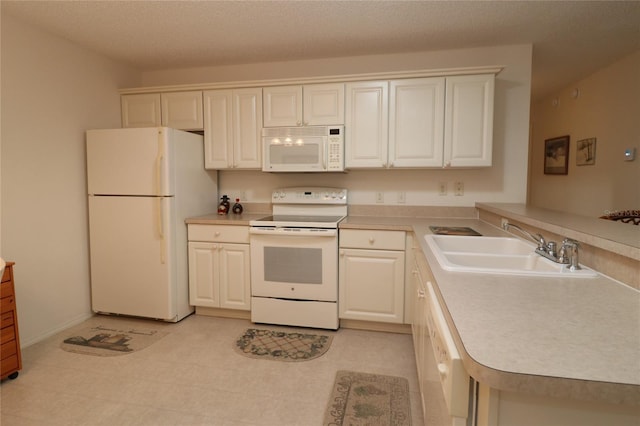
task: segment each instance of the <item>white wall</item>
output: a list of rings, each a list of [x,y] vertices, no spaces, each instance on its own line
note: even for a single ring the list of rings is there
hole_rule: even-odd
[[[541,207],[594,217],[598,217],[614,211],[640,209],[640,158],[628,163],[622,159],[625,148],[634,147],[640,151],[640,51],[637,51],[534,105],[532,111],[532,125],[533,133],[530,158],[530,204]],[[544,175],[544,140],[562,135],[570,135],[568,175]],[[597,138],[595,165],[576,166],[577,140]],[[576,87],[580,92],[576,99],[570,95]],[[554,107],[553,99],[558,101]]]
[[[138,73],[23,23],[3,12],[1,29],[2,53],[1,76],[2,106],[1,222],[2,236],[2,257],[16,262],[15,273],[21,344],[26,346],[91,315],[90,298],[84,130],[91,128],[120,127],[120,109],[118,88],[140,84]]]
[[[299,184],[340,186],[351,190],[351,204],[375,204],[375,192],[385,191],[385,204],[396,204],[398,191],[406,191],[406,205],[428,205],[473,206],[476,201],[526,202],[532,48],[529,44],[432,52],[410,53],[243,65],[239,66],[209,67],[150,72],[143,73],[143,86],[154,86],[273,79],[316,77],[351,74],[500,65],[505,67],[496,79],[494,125],[494,142],[493,167],[473,170],[405,170],[353,171],[347,174],[269,175],[259,172],[220,172],[220,192],[235,197],[245,191],[250,202],[269,202],[272,188]],[[453,196],[453,181],[464,181],[465,196]],[[448,196],[438,195],[438,184],[442,181],[447,182],[449,187]]]

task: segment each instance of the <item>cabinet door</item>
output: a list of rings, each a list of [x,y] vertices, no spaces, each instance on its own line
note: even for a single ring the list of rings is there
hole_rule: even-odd
[[[232,166],[233,140],[233,110],[232,103],[233,101],[232,90],[214,90],[204,92],[203,96],[204,106],[204,137],[205,169],[224,169]]]
[[[184,130],[203,130],[203,100],[201,91],[191,91],[187,92],[164,93],[161,95],[162,111],[162,125],[168,127]]]
[[[346,90],[345,131],[345,167],[350,168],[381,168],[387,166],[388,133],[388,81],[374,81],[372,82],[356,82],[346,84]]]
[[[494,84],[495,76],[492,74],[448,77],[446,81],[444,150],[444,167],[468,167],[491,166],[492,159],[493,116],[494,94]]]
[[[122,95],[121,100],[122,128],[148,127],[157,127],[161,126],[161,98],[160,94],[135,94],[131,95]]]
[[[444,118],[445,78],[422,78],[417,79],[395,80],[390,82],[389,141],[389,167],[443,167]]]
[[[248,244],[221,244],[219,252],[220,259],[219,262],[220,268],[219,273],[220,307],[224,308],[246,310],[250,310],[250,250]]]
[[[220,307],[219,291],[217,274],[219,270],[219,258],[218,251],[220,244],[214,243],[188,242],[189,284],[189,296],[190,304],[194,306],[213,307]]]
[[[340,83],[332,84],[319,84],[305,85],[303,88],[303,105],[304,125],[335,125],[344,124],[344,84]]]
[[[339,260],[339,302],[340,318],[395,323],[403,323],[405,253],[397,251],[346,249],[341,249]]]
[[[263,89],[264,103],[264,127],[293,126],[298,126],[303,125],[303,106],[302,101],[303,91],[302,86],[282,86],[278,87],[268,87]]]
[[[261,146],[262,112],[262,88],[249,88],[233,90],[233,162],[232,167],[236,168],[251,169],[261,169],[262,165]]]

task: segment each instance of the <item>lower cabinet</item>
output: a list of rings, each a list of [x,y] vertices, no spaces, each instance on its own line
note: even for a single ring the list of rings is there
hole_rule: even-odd
[[[405,231],[356,230],[340,230],[339,266],[339,318],[402,324],[404,321],[404,289],[405,267]]]
[[[192,306],[245,310],[250,311],[250,256],[248,226],[188,225],[189,235],[188,251],[189,261],[189,292],[190,302]]]

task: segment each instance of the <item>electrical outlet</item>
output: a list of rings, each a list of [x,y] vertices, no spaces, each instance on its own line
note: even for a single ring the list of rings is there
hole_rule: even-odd
[[[397,202],[400,204],[404,204],[406,201],[406,193],[402,191],[397,193]]]
[[[447,194],[448,189],[447,186],[447,182],[439,182],[439,195],[442,196],[446,196]]]
[[[384,203],[384,193],[382,192],[376,192],[376,203]]]
[[[464,183],[461,181],[458,181],[454,182],[454,195],[456,196],[460,196],[464,195]]]

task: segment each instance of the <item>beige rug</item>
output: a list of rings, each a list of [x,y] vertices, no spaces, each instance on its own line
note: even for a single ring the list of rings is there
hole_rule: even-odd
[[[60,346],[63,350],[76,353],[98,356],[115,356],[128,354],[146,348],[168,334],[168,332],[128,325],[123,323],[119,324],[107,323],[101,325],[89,326],[74,332],[64,339]]]
[[[314,359],[326,353],[330,346],[333,338],[331,335],[317,334],[306,332],[287,332],[264,329],[255,329],[251,328],[246,330],[244,334],[236,340],[234,348],[237,352],[245,356],[253,358],[284,361],[306,361]]]
[[[324,425],[377,426],[406,426],[411,425],[411,419],[409,386],[407,378],[363,373],[348,371],[338,371],[336,377],[333,391],[325,413]]]

